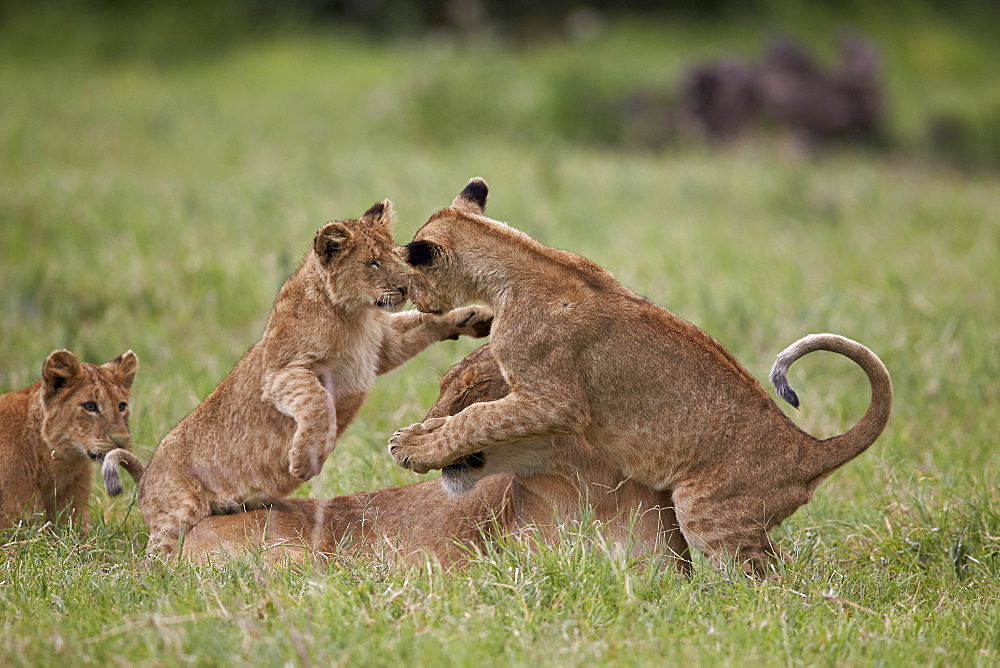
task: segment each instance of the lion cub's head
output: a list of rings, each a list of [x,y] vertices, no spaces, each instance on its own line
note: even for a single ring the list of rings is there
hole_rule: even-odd
[[[446,490],[453,495],[464,494],[471,490],[478,480],[490,475],[501,473],[527,475],[538,472],[552,452],[552,438],[537,438],[487,448],[481,452],[463,457],[442,469],[442,482]],[[453,366],[441,380],[439,397],[424,419],[453,415],[475,403],[493,401],[503,398],[510,390],[487,343]]]
[[[404,267],[397,254],[393,236],[393,211],[391,202],[387,200],[372,206],[360,219],[329,222],[315,235],[312,252],[325,274],[327,291],[333,302],[345,306],[375,306],[393,311],[401,309],[405,305],[408,279]]]
[[[66,350],[56,350],[44,362],[41,386],[41,396],[43,416],[42,436],[58,457],[86,456],[99,461],[108,452],[119,447],[127,447],[132,443],[128,425],[130,392],[138,366],[137,356],[131,350],[103,365],[81,363],[74,354]]]
[[[451,206],[434,214],[417,233],[412,242],[403,247],[401,254],[411,268],[410,277],[410,298],[417,309],[423,312],[441,313],[479,299],[477,285],[490,277],[476,275],[466,270],[475,262],[463,262],[463,254],[472,257],[489,255],[498,239],[489,232],[503,227],[506,234],[522,234],[484,215],[488,191],[488,185],[481,178],[474,178],[454,200]]]

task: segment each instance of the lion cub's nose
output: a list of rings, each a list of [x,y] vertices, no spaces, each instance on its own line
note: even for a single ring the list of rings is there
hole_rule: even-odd
[[[397,288],[403,299],[406,299],[408,294],[408,290],[406,285],[402,285]]]
[[[121,448],[126,448],[131,442],[131,437],[127,434],[115,434],[110,436],[110,440],[116,447]]]

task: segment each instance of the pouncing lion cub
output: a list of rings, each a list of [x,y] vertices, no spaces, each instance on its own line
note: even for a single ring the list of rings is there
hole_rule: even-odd
[[[891,410],[892,390],[888,372],[875,354],[854,341],[831,334],[810,335],[793,344],[779,356],[770,376],[780,395],[795,407],[799,403],[785,376],[792,362],[812,351],[825,350],[845,355],[863,368],[871,385],[871,402],[861,422],[842,435],[820,441],[800,429],[781,412],[762,387],[723,346],[695,326],[628,290],[597,264],[567,251],[546,247],[521,232],[484,215],[488,189],[482,179],[473,179],[449,207],[434,214],[406,247],[406,259],[411,268],[411,299],[419,310],[435,314],[467,301],[483,301],[496,309],[490,345],[512,392],[498,401],[471,405],[453,417],[434,418],[395,432],[388,449],[399,465],[419,472],[446,467],[464,457],[502,443],[539,436],[578,433],[637,482],[672,494],[680,527],[687,541],[718,563],[727,556],[737,559],[747,573],[763,577],[777,552],[766,532],[809,501],[818,485],[837,468],[866,450],[883,431]]]
[[[14,526],[31,507],[43,509],[48,521],[56,521],[68,510],[70,519],[85,532],[89,529],[88,501],[92,477],[92,460],[100,461],[109,451],[131,445],[128,401],[138,365],[138,358],[131,350],[101,366],[82,362],[68,350],[57,350],[49,355],[42,366],[42,379],[29,387],[0,396],[0,529]]]
[[[488,307],[471,307],[431,316],[416,312],[395,313],[406,303],[407,277],[392,240],[392,204],[387,200],[370,208],[360,219],[330,222],[317,232],[311,249],[278,294],[261,340],[244,355],[227,378],[188,416],[163,439],[139,483],[139,506],[150,532],[150,549],[172,553],[187,529],[208,515],[280,498],[316,475],[361,406],[376,376],[396,367],[432,343],[462,335],[485,336],[493,314]]]

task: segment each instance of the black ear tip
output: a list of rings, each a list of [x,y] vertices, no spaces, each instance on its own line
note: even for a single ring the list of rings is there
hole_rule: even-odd
[[[417,267],[431,264],[437,248],[433,243],[422,240],[411,242],[405,246],[406,252],[406,262],[411,266]]]
[[[482,178],[476,177],[471,179],[460,195],[466,199],[474,203],[481,208],[485,208],[489,190],[488,186]]]
[[[129,350],[112,360],[112,363],[121,364],[127,361],[132,362],[138,363],[138,356],[131,350]]]
[[[375,204],[368,209],[363,216],[369,218],[378,218],[383,216],[388,206],[392,206],[388,199]]]

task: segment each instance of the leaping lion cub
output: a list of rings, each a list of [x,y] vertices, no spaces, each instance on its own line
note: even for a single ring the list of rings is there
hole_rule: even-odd
[[[89,526],[88,501],[92,477],[92,460],[101,460],[108,451],[131,445],[128,401],[138,366],[138,358],[131,350],[101,366],[82,362],[68,350],[57,350],[49,355],[42,366],[42,379],[29,387],[0,396],[0,530],[14,525],[32,505],[44,510],[48,521],[60,520],[60,514],[68,510],[70,519],[86,532]]]
[[[278,293],[262,339],[246,353],[226,379],[197,408],[163,439],[139,483],[139,507],[150,531],[150,549],[173,552],[187,529],[208,515],[280,498],[316,475],[361,406],[376,376],[396,367],[434,342],[463,335],[486,336],[493,313],[488,307],[465,308],[432,317],[417,312],[393,313],[405,305],[408,279],[393,245],[391,203],[387,200],[370,208],[360,219],[327,223],[316,235],[311,249]]]
[[[445,467],[490,446],[535,436],[578,433],[637,482],[672,493],[681,530],[688,541],[718,563],[725,555],[734,556],[748,573],[763,577],[777,551],[766,533],[810,500],[816,487],[837,468],[867,449],[886,427],[893,393],[887,371],[875,354],[854,341],[833,334],[808,335],[780,354],[770,376],[780,395],[795,407],[799,403],[785,376],[792,362],[815,349],[844,354],[863,368],[871,384],[872,400],[863,419],[845,434],[820,441],[801,430],[781,412],[762,387],[723,346],[695,326],[625,288],[608,272],[581,256],[542,245],[521,232],[483,215],[489,188],[481,179],[473,179],[448,208],[433,215],[406,247],[406,259],[411,267],[411,299],[419,310],[435,314],[470,300],[484,301],[495,309],[490,347],[512,389],[509,395],[496,401],[471,405],[454,416],[427,420],[395,432],[388,449],[398,464],[418,472]]]

